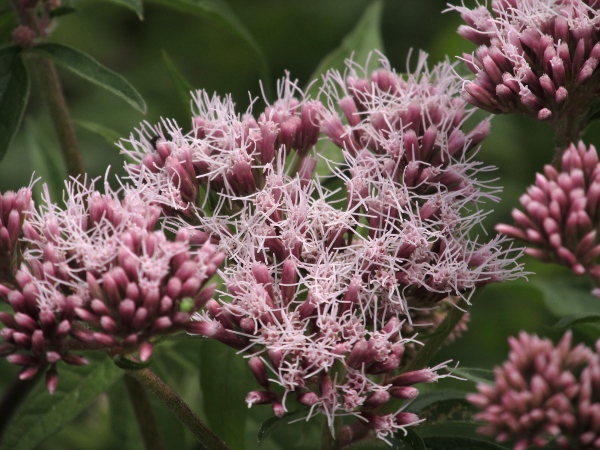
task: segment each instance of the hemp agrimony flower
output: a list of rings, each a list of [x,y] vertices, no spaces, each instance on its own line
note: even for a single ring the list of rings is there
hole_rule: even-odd
[[[462,54],[467,67],[475,74],[475,79],[464,83],[463,97],[469,102],[492,113],[518,113],[550,122],[566,142],[578,140],[581,132],[589,120],[588,113],[597,100],[600,87],[596,74],[600,57],[600,3],[595,0],[492,0],[490,12],[485,6],[479,5],[472,9],[465,6],[449,6],[459,12],[466,24],[459,27],[458,33],[480,47],[472,54]]]
[[[473,160],[473,147],[487,135],[489,126],[487,119],[465,134],[461,129],[471,112],[457,95],[460,84],[447,62],[427,71],[423,54],[416,71],[404,77],[396,74],[382,57],[382,67],[365,79],[357,75],[357,65],[349,61],[347,74],[328,72],[322,92],[328,106],[307,98],[287,76],[279,85],[279,98],[254,120],[251,109],[239,116],[231,100],[198,92],[192,130],[185,135],[172,121],[150,131],[147,125],[120,147],[137,163],[128,167],[130,178],[143,185],[145,198],[164,209],[170,229],[186,229],[196,243],[212,241],[228,258],[221,274],[227,291],[222,293],[222,302],[210,300],[190,331],[222,342],[248,355],[250,368],[263,389],[248,393],[247,405],[271,404],[276,415],[283,416],[292,397],[306,408],[307,417],[323,413],[333,434],[335,417],[352,414],[358,421],[341,429],[339,439],[348,444],[366,435],[370,429],[382,439],[420,420],[397,407],[393,414],[379,411],[394,398],[409,400],[417,395],[416,383],[436,381],[443,365],[397,375],[407,346],[413,346],[412,338],[401,333],[404,323],[414,327],[410,309],[433,311],[447,297],[468,300],[475,287],[520,276],[521,267],[513,263],[520,251],[503,250],[501,236],[481,244],[470,235],[485,215],[478,207],[481,198],[494,198],[495,189],[474,177],[486,169]],[[318,143],[319,131],[341,148],[341,163],[328,162],[342,187],[333,191],[312,176],[316,161],[309,150]],[[154,149],[149,136],[154,133],[159,136]]]
[[[518,338],[509,338],[510,351],[507,362],[495,369],[495,381],[493,385],[477,384],[479,394],[468,394],[468,400],[483,410],[474,417],[486,423],[478,431],[493,436],[500,442],[512,441],[514,450],[524,450],[531,446],[542,447],[553,438],[561,449],[600,449],[600,339],[596,344],[595,352],[581,344],[571,348],[572,333],[567,332],[556,347],[548,340],[522,332]]]
[[[85,359],[72,352],[78,349],[101,349],[113,355],[138,351],[142,362],[151,357],[153,336],[185,330],[190,324],[190,317],[212,297],[215,285],[205,286],[224,258],[208,242],[198,250],[190,250],[188,234],[183,229],[171,242],[162,230],[155,230],[160,209],[143,202],[137,190],[124,189],[122,200],[105,185],[106,194],[102,194],[77,181],[67,184],[66,206],[63,210],[51,202],[46,189],[43,204],[38,211],[31,211],[22,228],[27,246],[23,254],[23,263],[15,275],[16,283],[4,282],[0,287],[0,294],[12,307],[14,314],[1,312],[0,319],[5,326],[1,331],[4,342],[2,352],[11,363],[26,366],[20,378],[30,378],[42,367],[49,363],[46,381],[49,391],[53,392],[57,384],[56,365],[61,360],[69,364],[85,364]]]

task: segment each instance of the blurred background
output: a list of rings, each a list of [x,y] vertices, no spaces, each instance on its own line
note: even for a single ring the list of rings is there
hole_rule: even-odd
[[[193,87],[224,95],[231,93],[241,112],[249,105],[250,97],[260,96],[260,62],[248,44],[220,22],[176,11],[151,3],[145,3],[143,20],[130,10],[105,2],[90,2],[75,13],[60,18],[50,40],[72,46],[90,55],[128,80],[146,100],[149,109],[144,117],[119,98],[64,71],[60,71],[67,100],[76,121],[100,124],[126,138],[142,120],[154,124],[162,117],[173,118],[185,129],[190,125],[190,110],[181,100],[164,64],[162,52],[166,53]],[[304,87],[322,59],[337,47],[360,19],[371,2],[367,0],[229,0],[230,7],[251,33],[266,56],[271,88],[287,69]],[[549,277],[563,277],[566,271],[527,260],[527,269],[538,274],[529,276],[535,288],[523,281],[486,288],[472,312],[469,330],[462,339],[447,348],[438,360],[452,359],[464,366],[491,368],[504,360],[508,350],[506,338],[522,330],[538,332],[556,339],[561,334],[549,328],[560,305],[549,308],[543,297],[543,287]],[[511,223],[510,210],[518,205],[518,198],[553,154],[552,133],[548,126],[525,118],[498,116],[492,122],[492,135],[482,143],[477,159],[499,168],[493,175],[504,189],[486,222],[487,233],[494,233],[493,225],[500,222]],[[454,33],[462,21],[456,12],[442,13],[447,7],[443,0],[387,0],[382,3],[381,30],[385,53],[398,72],[404,71],[410,49],[423,49],[430,54],[430,64],[474,50],[474,46]],[[40,164],[40,151],[51,155],[55,147],[55,136],[34,84],[28,109],[20,130],[7,156],[0,164],[0,190],[15,189],[27,185]],[[122,439],[108,420],[107,397],[103,396],[84,416],[39,447],[45,449],[80,449],[137,448],[141,443],[130,435],[127,447],[117,446]],[[88,171],[93,177],[103,175],[110,165],[112,174],[122,174],[123,160],[114,144],[82,127],[77,130]],[[171,379],[195,410],[201,410],[201,395],[196,374],[187,373],[185,377],[170,372],[168,354],[158,370]],[[190,436],[173,433],[172,420],[164,410],[159,418],[167,436],[173,437],[168,448],[194,448]],[[1,359],[0,364],[0,382],[5,383],[19,371]],[[600,142],[597,127],[585,135],[586,143]],[[179,353],[195,361],[199,358],[192,349],[182,347]],[[247,427],[248,436],[254,436],[261,417]],[[244,371],[239,381],[253,387],[251,376]],[[116,385],[111,397],[125,396],[122,385]],[[471,383],[455,383],[457,389],[474,389]],[[294,428],[302,435],[302,423]],[[272,414],[265,407],[264,419]],[[571,294],[563,294],[567,305]],[[175,343],[173,351],[185,344]],[[583,332],[578,338],[589,340]]]

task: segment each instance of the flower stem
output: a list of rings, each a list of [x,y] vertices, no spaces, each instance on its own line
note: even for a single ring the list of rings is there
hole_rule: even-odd
[[[433,335],[427,340],[425,344],[417,353],[404,370],[404,372],[408,372],[423,369],[428,365],[432,357],[438,352],[461,319],[466,312],[466,309],[461,309],[455,307],[450,309],[446,316]],[[471,306],[473,305],[483,288],[479,288],[471,298]]]
[[[323,421],[323,425],[321,437],[321,443],[320,450],[338,450],[341,448],[339,439],[337,439],[340,426],[341,425],[339,416],[334,419],[335,432],[336,430],[335,436],[332,435],[328,422],[327,418]]]
[[[49,110],[56,133],[64,162],[66,166],[68,175],[75,177],[84,175],[86,171],[84,165],[74,128],[54,63],[45,57],[32,54],[30,57],[31,65],[38,81],[43,98]]]
[[[28,53],[31,67],[38,82],[43,99],[48,108],[58,140],[64,162],[66,166],[68,175],[75,177],[82,176],[86,173],[79,145],[76,136],[73,123],[67,105],[54,63],[44,56]],[[47,30],[42,30],[38,18],[33,9],[25,7],[16,0],[12,0],[11,4],[21,25],[28,26],[36,32],[38,36],[45,36]]]
[[[203,446],[208,450],[230,450],[228,446],[205,426],[189,407],[170,387],[148,368],[145,368],[140,370],[128,371],[127,374],[136,380],[156,395],[163,403],[192,433]]]
[[[144,388],[131,374],[131,372],[127,372],[124,378],[125,385],[132,404],[146,450],[165,450],[158,430],[157,423],[148,397]]]

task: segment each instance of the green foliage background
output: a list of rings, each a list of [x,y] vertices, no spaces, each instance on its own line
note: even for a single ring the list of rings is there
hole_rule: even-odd
[[[154,124],[162,118],[175,118],[185,129],[190,123],[189,106],[182,100],[164,62],[164,52],[194,88],[225,94],[230,92],[242,112],[248,105],[251,97],[260,96],[261,63],[256,53],[235,31],[216,20],[170,9],[163,5],[144,3],[143,21],[131,10],[106,2],[85,3],[77,13],[62,16],[51,40],[78,48],[129,80],[145,99],[148,107],[146,116],[135,111],[122,100],[61,69],[60,74],[74,119],[81,124],[97,124],[125,137],[144,119]],[[469,330],[461,340],[445,349],[437,361],[451,359],[466,367],[491,368],[504,360],[508,349],[506,338],[523,330],[558,338],[563,332],[550,326],[568,314],[600,312],[585,282],[572,282],[567,271],[528,260],[529,282],[521,281],[486,288],[472,312]],[[305,86],[317,66],[355,26],[371,2],[367,0],[229,0],[231,8],[253,36],[268,61],[270,80],[265,81],[266,90],[274,92],[274,83],[287,70]],[[158,349],[152,368],[179,392],[200,415],[207,417],[204,400],[214,408],[222,408],[222,417],[235,420],[229,409],[245,408],[243,397],[246,391],[257,388],[243,364],[230,362],[236,355],[213,349],[210,344],[196,339],[172,342]],[[518,204],[518,197],[552,156],[552,134],[548,126],[525,118],[499,116],[492,121],[492,135],[484,141],[477,158],[499,169],[493,175],[505,189],[486,222],[487,232],[493,233],[493,224],[510,221],[510,210]],[[381,30],[386,54],[397,71],[403,71],[411,50],[425,49],[430,55],[430,64],[474,50],[474,46],[454,34],[461,20],[456,12],[444,13],[445,0],[388,0],[383,3]],[[41,445],[39,449],[140,449],[142,445],[123,386],[119,380],[72,423]],[[55,137],[34,85],[25,119],[6,158],[0,164],[0,190],[15,189],[28,184],[34,171],[41,176],[62,170],[55,160]],[[86,166],[93,177],[103,175],[109,165],[112,174],[122,174],[123,160],[114,145],[82,126],[77,127]],[[312,448],[320,428],[300,422],[274,432],[261,449]],[[156,402],[161,430],[168,449],[194,449],[193,438]],[[269,407],[251,409],[248,422],[232,432],[234,448],[255,448],[259,424],[272,415]],[[19,370],[2,359],[0,363],[0,388],[4,386]],[[588,324],[576,328],[577,339],[589,342],[599,328]],[[444,379],[438,386],[472,391],[473,383]],[[598,127],[593,125],[585,136],[587,143],[600,143]],[[230,380],[231,387],[222,381],[213,391],[204,389],[213,379]],[[235,406],[217,400],[239,395]]]

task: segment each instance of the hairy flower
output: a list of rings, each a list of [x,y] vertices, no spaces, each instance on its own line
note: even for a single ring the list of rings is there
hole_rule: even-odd
[[[556,129],[572,126],[566,133],[581,129],[600,89],[597,67],[600,56],[600,4],[595,0],[494,0],[490,11],[484,6],[478,5],[473,9],[463,6],[450,6],[460,13],[466,24],[459,27],[458,33],[479,46],[473,55],[464,54],[463,59],[475,76],[474,80],[465,82],[463,96],[468,102],[493,113],[518,113],[551,122]],[[569,136],[574,140],[579,136]]]
[[[83,364],[86,360],[72,353],[72,349],[100,349],[115,355],[139,351],[141,361],[148,359],[152,351],[151,339],[158,335],[184,330],[190,325],[190,317],[211,298],[215,286],[205,286],[224,258],[208,243],[196,250],[191,250],[188,235],[183,229],[171,242],[162,230],[155,231],[159,209],[142,202],[138,192],[126,188],[122,200],[107,187],[105,195],[74,181],[67,185],[67,205],[63,210],[49,200],[47,190],[40,211],[31,213],[23,229],[28,248],[24,254],[24,261],[16,276],[18,286],[0,285],[0,294],[12,307],[14,314],[2,313],[0,320],[4,324],[2,353],[13,363],[26,366],[21,378],[31,377],[44,365],[51,364],[47,374],[48,389],[52,392],[56,386],[56,363],[61,360],[71,364]]]
[[[494,385],[478,384],[478,394],[471,394],[467,397],[469,401],[483,410],[474,417],[487,423],[478,430],[482,433],[494,436],[498,442],[512,441],[514,450],[524,450],[530,446],[542,447],[553,438],[561,449],[600,449],[600,340],[596,344],[596,353],[582,344],[571,348],[571,333],[567,332],[556,347],[548,340],[521,332],[519,338],[509,338],[511,350],[507,361],[500,367],[495,369],[495,381]]]
[[[535,182],[520,199],[523,211],[516,209],[512,213],[516,226],[500,224],[496,227],[499,232],[523,241],[529,245],[526,253],[543,261],[554,261],[567,266],[577,275],[589,274],[596,283],[600,282],[600,268],[597,258],[600,253],[600,241],[597,236],[600,231],[600,165],[595,147],[587,148],[581,140],[578,145],[571,144],[563,154],[560,171],[549,165],[544,166],[544,174],[537,174]]]

